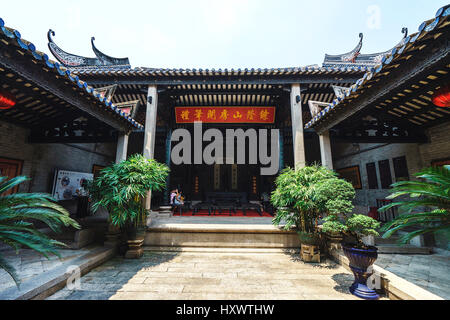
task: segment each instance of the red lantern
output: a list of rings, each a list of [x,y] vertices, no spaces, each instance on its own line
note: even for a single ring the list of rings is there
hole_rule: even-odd
[[[16,102],[16,100],[15,96],[8,92],[4,91],[0,91],[0,109],[9,109],[15,106]]]
[[[432,100],[433,104],[439,107],[450,107],[450,85],[448,84],[444,86],[443,86],[433,94]]]

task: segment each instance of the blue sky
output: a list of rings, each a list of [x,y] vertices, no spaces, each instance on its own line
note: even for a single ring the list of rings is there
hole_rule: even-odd
[[[69,52],[90,57],[94,55],[90,47],[90,37],[95,35],[97,47],[105,53],[115,57],[129,57],[132,66],[179,68],[252,68],[305,66],[311,64],[321,64],[325,53],[338,54],[350,51],[358,43],[358,33],[364,32],[364,43],[362,53],[372,53],[388,50],[401,40],[401,27],[408,27],[410,33],[414,33],[421,22],[434,17],[436,10],[447,4],[449,0],[338,0],[229,0],[225,1],[203,0],[127,0],[89,1],[49,0],[33,1],[17,0],[2,4],[0,16],[8,26],[19,30],[24,38],[33,42],[39,50],[48,52],[46,33],[50,27],[56,32],[55,41],[61,48]]]

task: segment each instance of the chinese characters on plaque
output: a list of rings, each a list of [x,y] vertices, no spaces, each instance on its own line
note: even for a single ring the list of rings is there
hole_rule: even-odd
[[[211,123],[274,123],[275,117],[275,107],[175,107],[176,117],[176,123],[192,123],[196,122]]]

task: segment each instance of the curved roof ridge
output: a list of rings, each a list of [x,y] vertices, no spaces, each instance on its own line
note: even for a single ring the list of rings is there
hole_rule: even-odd
[[[365,65],[374,66],[380,63],[382,59],[385,55],[390,53],[394,48],[398,47],[403,46],[408,35],[408,28],[404,27],[401,30],[403,35],[402,40],[393,47],[386,51],[376,53],[368,54],[363,54],[360,52],[362,47],[363,41],[363,33],[359,33],[360,40],[357,46],[351,51],[347,53],[338,55],[333,55],[325,54],[323,65],[324,67],[328,66],[349,65],[347,66],[358,65]]]
[[[97,48],[94,43],[95,39],[95,37],[91,37],[91,43],[92,49],[97,57],[97,58],[103,62],[104,62],[104,65],[130,65],[129,60],[128,58],[116,58],[105,54],[98,49]]]
[[[107,55],[97,49],[94,43],[95,38],[92,36],[91,41],[92,48],[96,56],[96,58],[85,57],[69,53],[61,49],[53,40],[52,36],[55,36],[55,32],[50,29],[47,34],[48,40],[48,46],[50,51],[57,60],[64,66],[70,69],[83,68],[106,68],[110,67],[117,68],[119,67],[129,69],[131,68],[128,58],[115,58]]]

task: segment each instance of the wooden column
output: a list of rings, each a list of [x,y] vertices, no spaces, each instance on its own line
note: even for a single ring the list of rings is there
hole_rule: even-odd
[[[171,164],[171,143],[172,129],[168,128],[167,132],[166,143],[166,164],[169,168],[170,170]],[[163,203],[166,205],[169,205],[170,198],[169,200],[170,193],[169,195],[170,189],[170,171],[166,179],[166,189],[164,193],[164,199]]]
[[[127,134],[120,134],[118,140],[117,144],[116,157],[116,163],[119,163],[127,159],[127,152],[129,135]]]
[[[158,101],[157,86],[155,85],[150,85],[148,88],[147,103],[146,118],[145,122],[144,141],[143,155],[148,159],[154,159],[154,152],[156,136],[156,132],[157,110]],[[146,209],[150,211],[151,205],[151,193],[150,190],[146,199]]]
[[[326,167],[332,170],[333,168],[332,156],[331,149],[330,136],[328,131],[325,132],[319,135],[321,158],[322,166]]]
[[[295,169],[297,170],[306,166],[305,152],[304,141],[303,122],[302,117],[302,108],[301,97],[300,84],[292,84],[291,89],[291,94],[290,98],[291,104],[291,116],[293,136],[294,160]]]
[[[120,243],[121,232],[120,228],[117,227],[111,224],[110,218],[108,218],[108,230],[105,235],[106,238],[104,244],[105,246],[118,247]],[[119,136],[117,143],[116,156],[115,163],[119,163],[127,159],[127,151],[129,135],[122,132]]]

